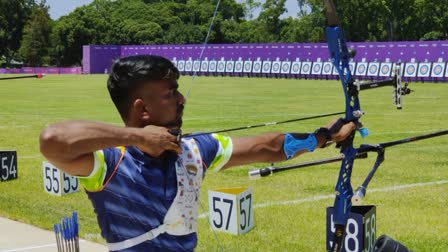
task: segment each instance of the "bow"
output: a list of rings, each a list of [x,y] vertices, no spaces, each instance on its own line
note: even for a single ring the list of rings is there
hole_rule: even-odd
[[[326,36],[331,58],[334,66],[337,70],[341,81],[345,96],[345,120],[354,122],[358,130],[363,137],[367,135],[366,129],[362,130],[359,118],[363,115],[358,96],[358,88],[354,84],[354,80],[351,74],[349,66],[349,61],[351,53],[348,51],[343,32],[339,26],[339,22],[335,6],[332,0],[324,0],[324,6],[327,19]],[[334,219],[336,230],[331,249],[331,251],[336,252],[341,251],[342,247],[342,242],[351,207],[351,199],[353,195],[353,190],[350,182],[353,164],[357,154],[356,150],[353,146],[355,131],[348,138],[341,143],[341,152],[343,156],[339,175],[335,189],[336,195],[334,205]]]

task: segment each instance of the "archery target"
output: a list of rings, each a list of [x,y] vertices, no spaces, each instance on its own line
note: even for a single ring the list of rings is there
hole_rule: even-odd
[[[209,64],[208,60],[203,60],[201,64],[201,72],[208,72]]]
[[[440,63],[433,63],[433,67],[431,73],[431,77],[435,77],[438,78],[443,77],[446,63],[442,63],[438,62]]]
[[[221,72],[221,73],[225,71],[225,69],[226,65],[224,60],[220,60],[217,64],[217,72]]]
[[[215,60],[211,60],[209,63],[209,72],[216,72],[216,68],[217,64]]]
[[[417,71],[417,63],[406,63],[405,67],[405,71],[404,76],[407,77],[416,77]]]
[[[185,63],[185,71],[190,71],[192,70],[192,66],[193,64],[192,60],[187,60]]]
[[[311,72],[312,63],[310,62],[303,62],[302,65],[301,72],[299,73],[304,74],[310,74]]]
[[[418,67],[418,72],[417,76],[420,77],[429,77],[430,73],[431,65],[431,63],[420,63]]]
[[[356,72],[355,76],[365,76],[367,72],[368,67],[368,63],[364,62],[359,62],[357,65]]]
[[[253,62],[253,67],[252,72],[255,73],[260,73],[261,71],[261,61],[258,60]]]
[[[264,61],[262,65],[262,73],[270,73],[271,67],[271,61]]]
[[[333,66],[331,62],[324,62],[323,65],[322,70],[322,74],[325,75],[330,75],[332,74]]]
[[[200,70],[201,62],[199,60],[195,60],[193,63],[193,70],[194,72],[198,72]]]
[[[285,61],[281,63],[281,73],[284,74],[289,74],[290,72],[291,66],[291,62],[289,61]]]
[[[274,61],[272,64],[271,74],[272,73],[280,73],[281,64],[280,61]]]
[[[356,66],[356,62],[349,62],[349,65],[350,73],[354,73]]]
[[[356,67],[356,62],[349,62],[349,67],[350,73],[352,76],[355,72],[354,71]],[[336,67],[331,63],[332,67],[332,75],[339,75],[338,68]]]
[[[185,69],[185,61],[183,60],[179,60],[177,63],[177,67],[179,71],[183,72]]]
[[[367,76],[378,76],[379,68],[379,63],[377,62],[370,62],[368,68]]]
[[[243,69],[243,61],[240,60],[235,62],[235,67],[234,72],[241,73]]]
[[[252,66],[253,62],[249,60],[247,61],[245,61],[243,67],[243,72],[246,73],[250,73],[252,69]]]
[[[392,67],[392,63],[391,63],[385,62],[387,63],[381,63],[380,67],[379,76],[384,77],[389,77],[391,74]]]
[[[234,69],[234,61],[232,60],[228,61],[227,61],[226,65],[226,69],[225,71],[229,73],[232,73]]]
[[[324,63],[320,62],[314,62],[312,66],[312,69],[311,74],[314,75],[320,75],[322,71],[322,64]]]
[[[291,74],[300,74],[301,66],[301,62],[297,61],[295,62],[293,62],[291,66]]]

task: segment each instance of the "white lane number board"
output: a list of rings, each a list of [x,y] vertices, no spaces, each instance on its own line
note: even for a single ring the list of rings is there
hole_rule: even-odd
[[[45,161],[43,163],[43,178],[44,190],[48,193],[56,195],[61,196],[79,191],[80,186],[78,178],[65,173],[50,163]]]
[[[251,230],[254,226],[254,217],[252,203],[252,188],[226,188],[228,189],[209,190],[208,194],[210,223],[211,229],[230,233],[236,235],[244,234]]]

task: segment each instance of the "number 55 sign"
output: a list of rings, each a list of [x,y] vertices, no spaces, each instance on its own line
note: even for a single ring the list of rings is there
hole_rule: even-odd
[[[67,174],[61,171],[54,166],[50,163],[43,161],[43,172],[44,186],[44,190],[49,193],[61,196],[67,194],[79,191],[79,180],[75,177]]]
[[[214,191],[209,191],[208,195],[209,201],[209,208],[210,224],[212,229],[215,230],[226,232],[237,235],[246,233],[254,227],[254,218],[252,204],[252,189],[244,188],[231,188],[227,189],[221,189]]]

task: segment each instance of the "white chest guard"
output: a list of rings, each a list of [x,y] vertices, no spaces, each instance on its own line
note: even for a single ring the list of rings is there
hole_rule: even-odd
[[[199,197],[199,192],[203,177],[203,162],[197,144],[193,139],[182,140],[182,153],[175,163],[176,167],[177,187],[177,193],[173,202],[167,212],[161,225],[139,236],[125,240],[125,241],[107,244],[109,250],[121,250],[135,246],[148,240],[152,240],[161,234],[166,232],[171,235],[181,236],[196,232],[197,228],[198,205]]]

